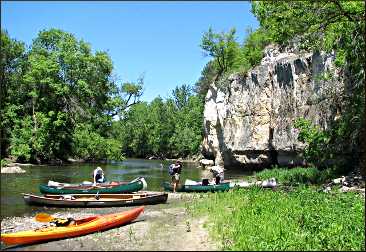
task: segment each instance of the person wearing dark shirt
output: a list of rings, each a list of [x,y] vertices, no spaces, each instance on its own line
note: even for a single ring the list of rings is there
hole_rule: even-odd
[[[173,192],[175,193],[178,186],[180,180],[180,176],[182,169],[182,163],[180,161],[176,161],[175,165],[174,163],[173,171],[172,180],[173,188]]]

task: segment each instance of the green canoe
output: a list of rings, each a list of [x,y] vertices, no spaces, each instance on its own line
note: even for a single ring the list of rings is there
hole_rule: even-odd
[[[209,192],[224,191],[228,191],[230,188],[230,183],[221,183],[223,184],[208,185],[202,186],[204,185],[181,185],[175,190],[178,192]],[[173,188],[170,182],[165,182],[164,181],[163,186],[166,191],[173,191]]]
[[[96,193],[103,194],[108,194],[127,193],[139,191],[147,186],[146,182],[144,178],[139,178],[129,183],[125,183],[114,185],[100,185],[92,186],[94,185],[87,186],[83,185],[73,186],[50,186],[43,184],[39,185],[40,192],[44,194],[98,194]]]

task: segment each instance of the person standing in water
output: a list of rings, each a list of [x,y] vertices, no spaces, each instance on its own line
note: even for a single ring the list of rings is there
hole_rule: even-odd
[[[170,174],[172,177],[173,192],[175,193],[180,181],[180,176],[182,169],[182,164],[179,160],[174,163],[176,164],[171,164],[169,168],[170,172]]]

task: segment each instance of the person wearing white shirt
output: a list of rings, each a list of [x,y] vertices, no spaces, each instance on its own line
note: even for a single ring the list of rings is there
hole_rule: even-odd
[[[215,179],[215,183],[218,184],[223,183],[224,179],[224,169],[220,166],[214,166],[212,167],[211,167],[210,171],[212,172]]]

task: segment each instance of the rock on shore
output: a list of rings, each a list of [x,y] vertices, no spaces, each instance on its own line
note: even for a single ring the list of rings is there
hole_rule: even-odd
[[[26,171],[22,169],[18,166],[10,166],[8,167],[1,167],[1,173],[25,173]]]

